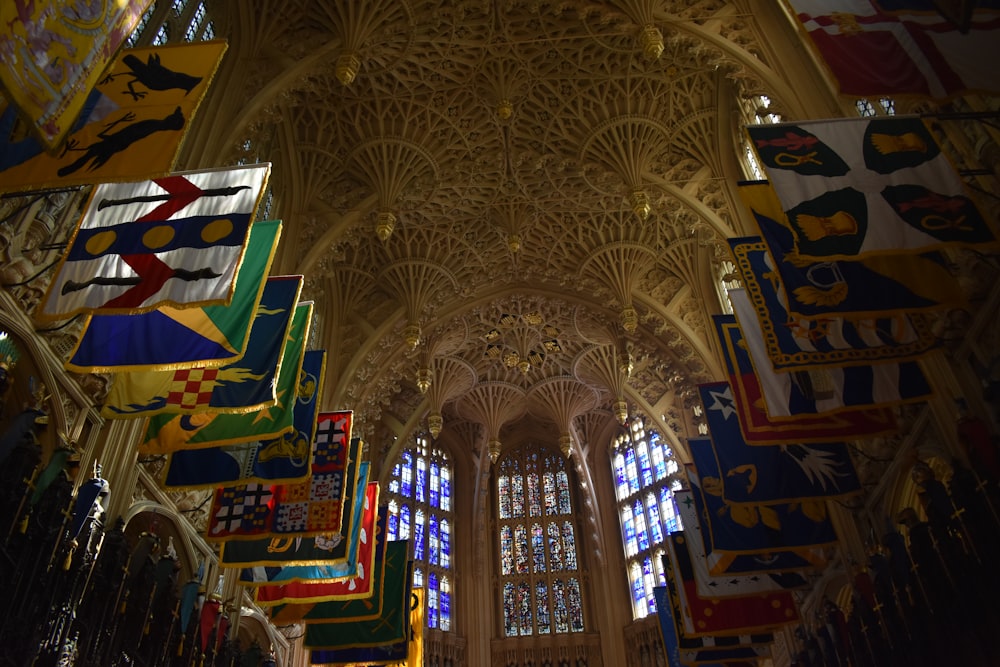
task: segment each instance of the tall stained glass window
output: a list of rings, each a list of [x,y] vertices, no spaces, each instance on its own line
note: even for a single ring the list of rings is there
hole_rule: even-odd
[[[445,631],[452,630],[451,547],[453,542],[452,529],[454,519],[451,505],[453,472],[451,459],[448,453],[431,445],[426,437],[417,437],[413,445],[401,452],[388,485],[388,507],[387,536],[389,540],[410,540],[416,570],[420,571],[421,581],[426,590],[427,610],[427,626]]]
[[[682,530],[671,490],[680,486],[673,476],[678,470],[678,466],[669,447],[655,431],[645,429],[642,417],[636,417],[629,422],[628,432],[617,437],[613,443],[612,466],[628,577],[633,607],[634,618],[641,618],[656,611],[653,587],[666,584],[661,559],[666,549],[665,541],[670,533]],[[572,586],[580,587],[573,579],[574,584],[565,586],[570,623],[573,623]]]
[[[498,543],[505,636],[546,635],[584,631],[584,619],[577,551],[576,526],[570,490],[570,481],[564,458],[554,452],[531,444],[499,461],[496,483],[496,512],[498,520]]]

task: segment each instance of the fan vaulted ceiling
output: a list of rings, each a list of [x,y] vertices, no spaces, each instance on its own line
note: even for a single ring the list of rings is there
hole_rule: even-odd
[[[554,445],[567,434],[579,448],[613,426],[619,401],[642,410],[664,429],[683,430],[694,384],[720,375],[712,349],[709,314],[719,311],[714,280],[737,214],[722,181],[738,177],[734,145],[740,103],[763,92],[759,74],[769,70],[746,3],[713,1],[497,2],[275,0],[255,2],[252,12],[239,2],[222,3],[215,20],[234,36],[223,70],[234,69],[234,81],[211,93],[229,101],[188,140],[190,164],[263,158],[273,162],[274,211],[285,223],[278,267],[307,275],[306,298],[316,301],[318,316],[314,345],[330,351],[324,407],[355,409],[358,428],[382,450],[418,430],[436,431],[439,414],[445,434],[456,433],[478,449],[495,440],[507,447],[532,436]]]

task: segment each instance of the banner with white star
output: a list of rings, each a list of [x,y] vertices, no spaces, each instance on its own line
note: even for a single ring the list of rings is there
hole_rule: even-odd
[[[862,488],[845,443],[786,444],[767,446],[750,446],[743,440],[731,386],[726,382],[698,385],[699,392],[708,424],[711,449],[701,449],[705,456],[713,456],[719,469],[723,496],[726,501],[736,503],[772,504],[827,497],[839,497],[856,493]]]

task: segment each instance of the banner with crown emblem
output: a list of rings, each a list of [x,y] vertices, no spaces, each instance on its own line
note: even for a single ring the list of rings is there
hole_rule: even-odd
[[[885,117],[823,120],[747,126],[747,132],[785,213],[793,248],[782,248],[787,258],[814,262],[853,259],[869,255],[927,251],[951,245],[996,244],[996,236],[965,191],[962,181],[921,118],[893,116]]]

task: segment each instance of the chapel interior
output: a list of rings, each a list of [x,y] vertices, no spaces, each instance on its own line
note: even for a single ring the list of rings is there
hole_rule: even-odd
[[[727,239],[758,234],[736,184],[765,178],[744,128],[750,124],[917,114],[926,118],[986,218],[996,223],[1000,190],[1000,97],[987,95],[859,97],[842,93],[786,2],[743,0],[560,0],[154,0],[126,47],[223,40],[229,45],[180,147],[174,171],[271,163],[267,194],[255,218],[283,223],[270,275],[304,275],[301,299],[315,304],[307,348],[327,350],[321,411],[348,410],[397,538],[410,538],[415,579],[434,595],[424,630],[423,664],[435,667],[644,667],[669,664],[652,589],[663,584],[668,535],[682,527],[669,494],[688,488],[689,440],[708,433],[698,385],[728,379],[712,317],[732,313],[726,290],[742,286]],[[0,433],[31,432],[31,456],[12,457],[0,470],[0,665],[310,665],[304,624],[274,622],[204,537],[213,488],[164,489],[166,457],[139,453],[144,421],[101,416],[114,373],[74,373],[63,366],[82,333],[83,318],[43,323],[34,316],[89,193],[87,185],[0,195],[0,315],[7,375],[0,400]],[[918,362],[935,390],[926,400],[893,404],[894,432],[846,442],[861,485],[859,492],[822,503],[837,533],[793,592],[799,621],[776,628],[765,652],[738,664],[757,666],[999,665],[996,556],[1000,526],[996,469],[976,464],[974,448],[996,457],[1000,427],[1000,262],[995,249],[946,248],[941,252],[967,303],[925,314],[939,344]],[[950,494],[961,529],[938,540],[936,566],[909,572],[911,590],[869,606],[875,569],[906,549],[911,528],[931,521],[930,488]],[[215,595],[230,620],[220,641],[199,652],[195,634],[176,630],[181,587],[194,580],[203,599]],[[110,488],[93,542],[68,545],[60,538],[74,494],[97,467]],[[559,482],[536,519],[516,519],[505,502],[525,492],[502,485],[531,471]],[[510,543],[536,529],[545,569],[517,562]],[[40,501],[30,494],[52,460],[63,464]]]

